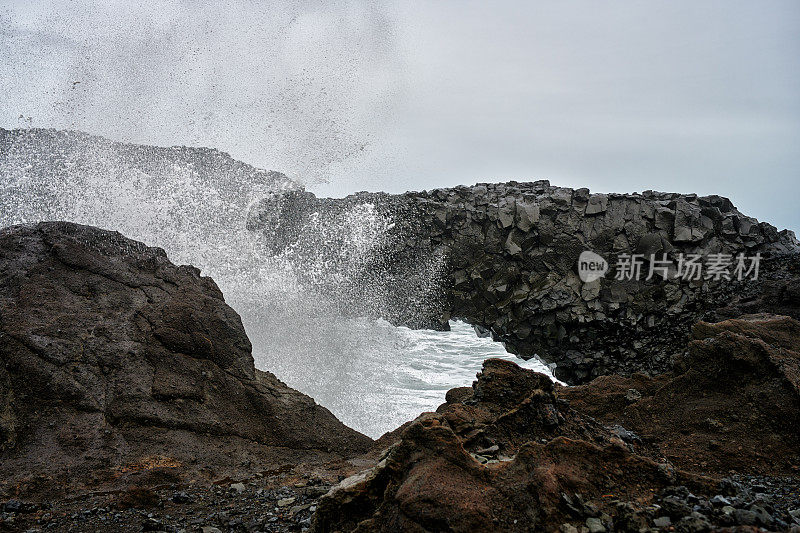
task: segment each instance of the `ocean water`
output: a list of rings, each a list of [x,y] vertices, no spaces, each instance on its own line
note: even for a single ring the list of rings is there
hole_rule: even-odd
[[[248,332],[254,344],[254,357],[257,368],[271,371],[289,385],[309,395],[332,412],[345,424],[375,438],[426,411],[432,411],[443,402],[447,391],[453,387],[471,386],[485,359],[495,357],[511,360],[524,367],[552,376],[551,370],[536,358],[525,361],[505,351],[501,343],[479,337],[470,325],[460,321],[451,321],[451,331],[414,330],[404,327],[396,327],[381,319],[328,317],[325,320],[296,321],[290,331],[261,329],[270,323],[248,323]]]

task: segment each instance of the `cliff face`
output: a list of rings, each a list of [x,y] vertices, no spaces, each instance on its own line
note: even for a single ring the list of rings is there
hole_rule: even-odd
[[[354,298],[350,312],[380,315],[395,323],[418,327],[446,328],[448,319],[458,318],[487,329],[511,351],[527,358],[535,355],[558,365],[556,376],[570,383],[581,383],[603,374],[665,371],[673,355],[683,349],[691,325],[699,319],[736,316],[744,312],[779,312],[798,317],[800,298],[797,292],[799,246],[794,234],[741,214],[726,198],[645,191],[641,194],[590,194],[587,189],[560,188],[540,180],[532,183],[485,184],[402,194],[361,193],[341,199],[319,199],[303,191],[266,198],[250,212],[250,228],[272,236],[278,248],[302,241],[308,220],[333,219],[358,205],[370,205],[390,222],[372,258],[346,280],[346,293],[358,293],[357,287],[370,287],[369,293],[381,292],[389,303],[376,310]],[[697,280],[675,277],[681,255],[699,254],[707,266],[711,254],[725,254],[735,262],[728,270],[733,274],[738,253],[750,258],[759,253],[761,258],[757,281],[751,273],[741,279],[706,279],[707,270]],[[578,256],[589,249],[609,263],[610,272],[594,281],[582,282],[578,272]],[[615,264],[622,254],[640,254],[642,259],[640,279],[615,279]],[[666,280],[658,271],[648,281],[651,254],[660,261],[665,253],[668,262],[655,265],[669,269]],[[307,250],[306,254],[331,254],[336,242],[324,248]],[[342,287],[327,285],[319,290],[342,291]]]
[[[315,459],[331,460],[361,453],[370,446],[371,439],[341,424],[328,410],[279,381],[273,374],[255,370],[250,345],[238,315],[226,304],[216,284],[193,267],[172,265],[162,249],[149,247],[115,233],[70,223],[57,222],[0,229],[0,495],[42,491],[79,491],[88,487],[120,487],[140,476],[163,476],[163,480],[204,479],[241,475],[258,466],[263,469]]]

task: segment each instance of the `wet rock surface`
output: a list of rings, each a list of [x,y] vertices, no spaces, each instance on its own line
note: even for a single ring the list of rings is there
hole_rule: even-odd
[[[798,243],[793,234],[742,214],[726,198],[645,191],[640,194],[590,194],[588,190],[553,187],[546,181],[527,183],[486,184],[401,194],[361,193],[341,199],[319,199],[309,192],[294,191],[287,200],[278,194],[264,200],[250,213],[250,228],[274,237],[277,252],[288,243],[304,242],[303,226],[311,220],[334,220],[358,206],[370,205],[391,222],[373,257],[347,276],[346,287],[320,287],[327,290],[358,294],[354,287],[367,287],[372,298],[377,294],[402,295],[377,308],[353,298],[350,311],[382,316],[392,322],[417,327],[446,328],[449,318],[460,318],[488,330],[510,350],[527,358],[536,354],[557,365],[557,377],[570,383],[581,383],[603,374],[660,373],[670,368],[672,356],[682,349],[690,328],[696,321],[759,312],[776,312],[800,318]],[[680,254],[751,256],[761,253],[759,279],[674,279]],[[612,272],[594,282],[582,283],[577,272],[578,256],[587,249],[597,253],[608,262]],[[615,260],[622,253],[643,255],[640,280],[615,280]],[[669,276],[663,280],[658,272],[648,281],[651,254],[660,261],[666,253]],[[321,248],[309,246],[308,254],[318,253]]]
[[[43,494],[50,498],[96,490],[121,490],[133,483],[151,486],[187,481],[239,477],[260,468],[319,461],[339,461],[369,449],[372,440],[340,423],[328,410],[279,381],[273,374],[255,370],[249,342],[238,315],[226,304],[216,284],[193,267],[171,265],[162,249],[151,248],[115,233],[69,223],[42,223],[0,229],[0,498],[10,499]]]

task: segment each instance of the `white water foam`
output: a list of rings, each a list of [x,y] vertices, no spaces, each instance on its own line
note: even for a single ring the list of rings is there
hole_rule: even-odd
[[[330,410],[347,425],[375,438],[426,411],[431,411],[444,402],[445,394],[450,388],[471,385],[484,360],[493,357],[512,360],[521,366],[550,375],[550,370],[537,359],[524,361],[506,352],[501,344],[486,338],[479,338],[470,325],[459,321],[451,322],[451,331],[413,330],[403,327],[395,327],[383,320],[335,318],[321,321],[309,316],[306,321],[297,321],[286,336],[262,329],[253,333],[254,346],[260,346],[254,353],[257,366],[270,369],[289,385],[308,394]],[[297,343],[294,334],[303,335],[304,341]]]

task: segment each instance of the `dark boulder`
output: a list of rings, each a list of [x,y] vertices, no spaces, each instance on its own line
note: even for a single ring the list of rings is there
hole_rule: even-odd
[[[152,248],[116,233],[70,223],[53,222],[5,228],[0,231],[0,494],[49,490],[78,490],[98,486],[119,486],[132,476],[150,480],[205,479],[238,475],[257,467],[264,469],[316,458],[335,459],[366,451],[372,440],[346,427],[312,399],[286,386],[270,373],[255,370],[250,345],[238,315],[225,302],[216,284],[193,267],[172,265],[162,249]]]

